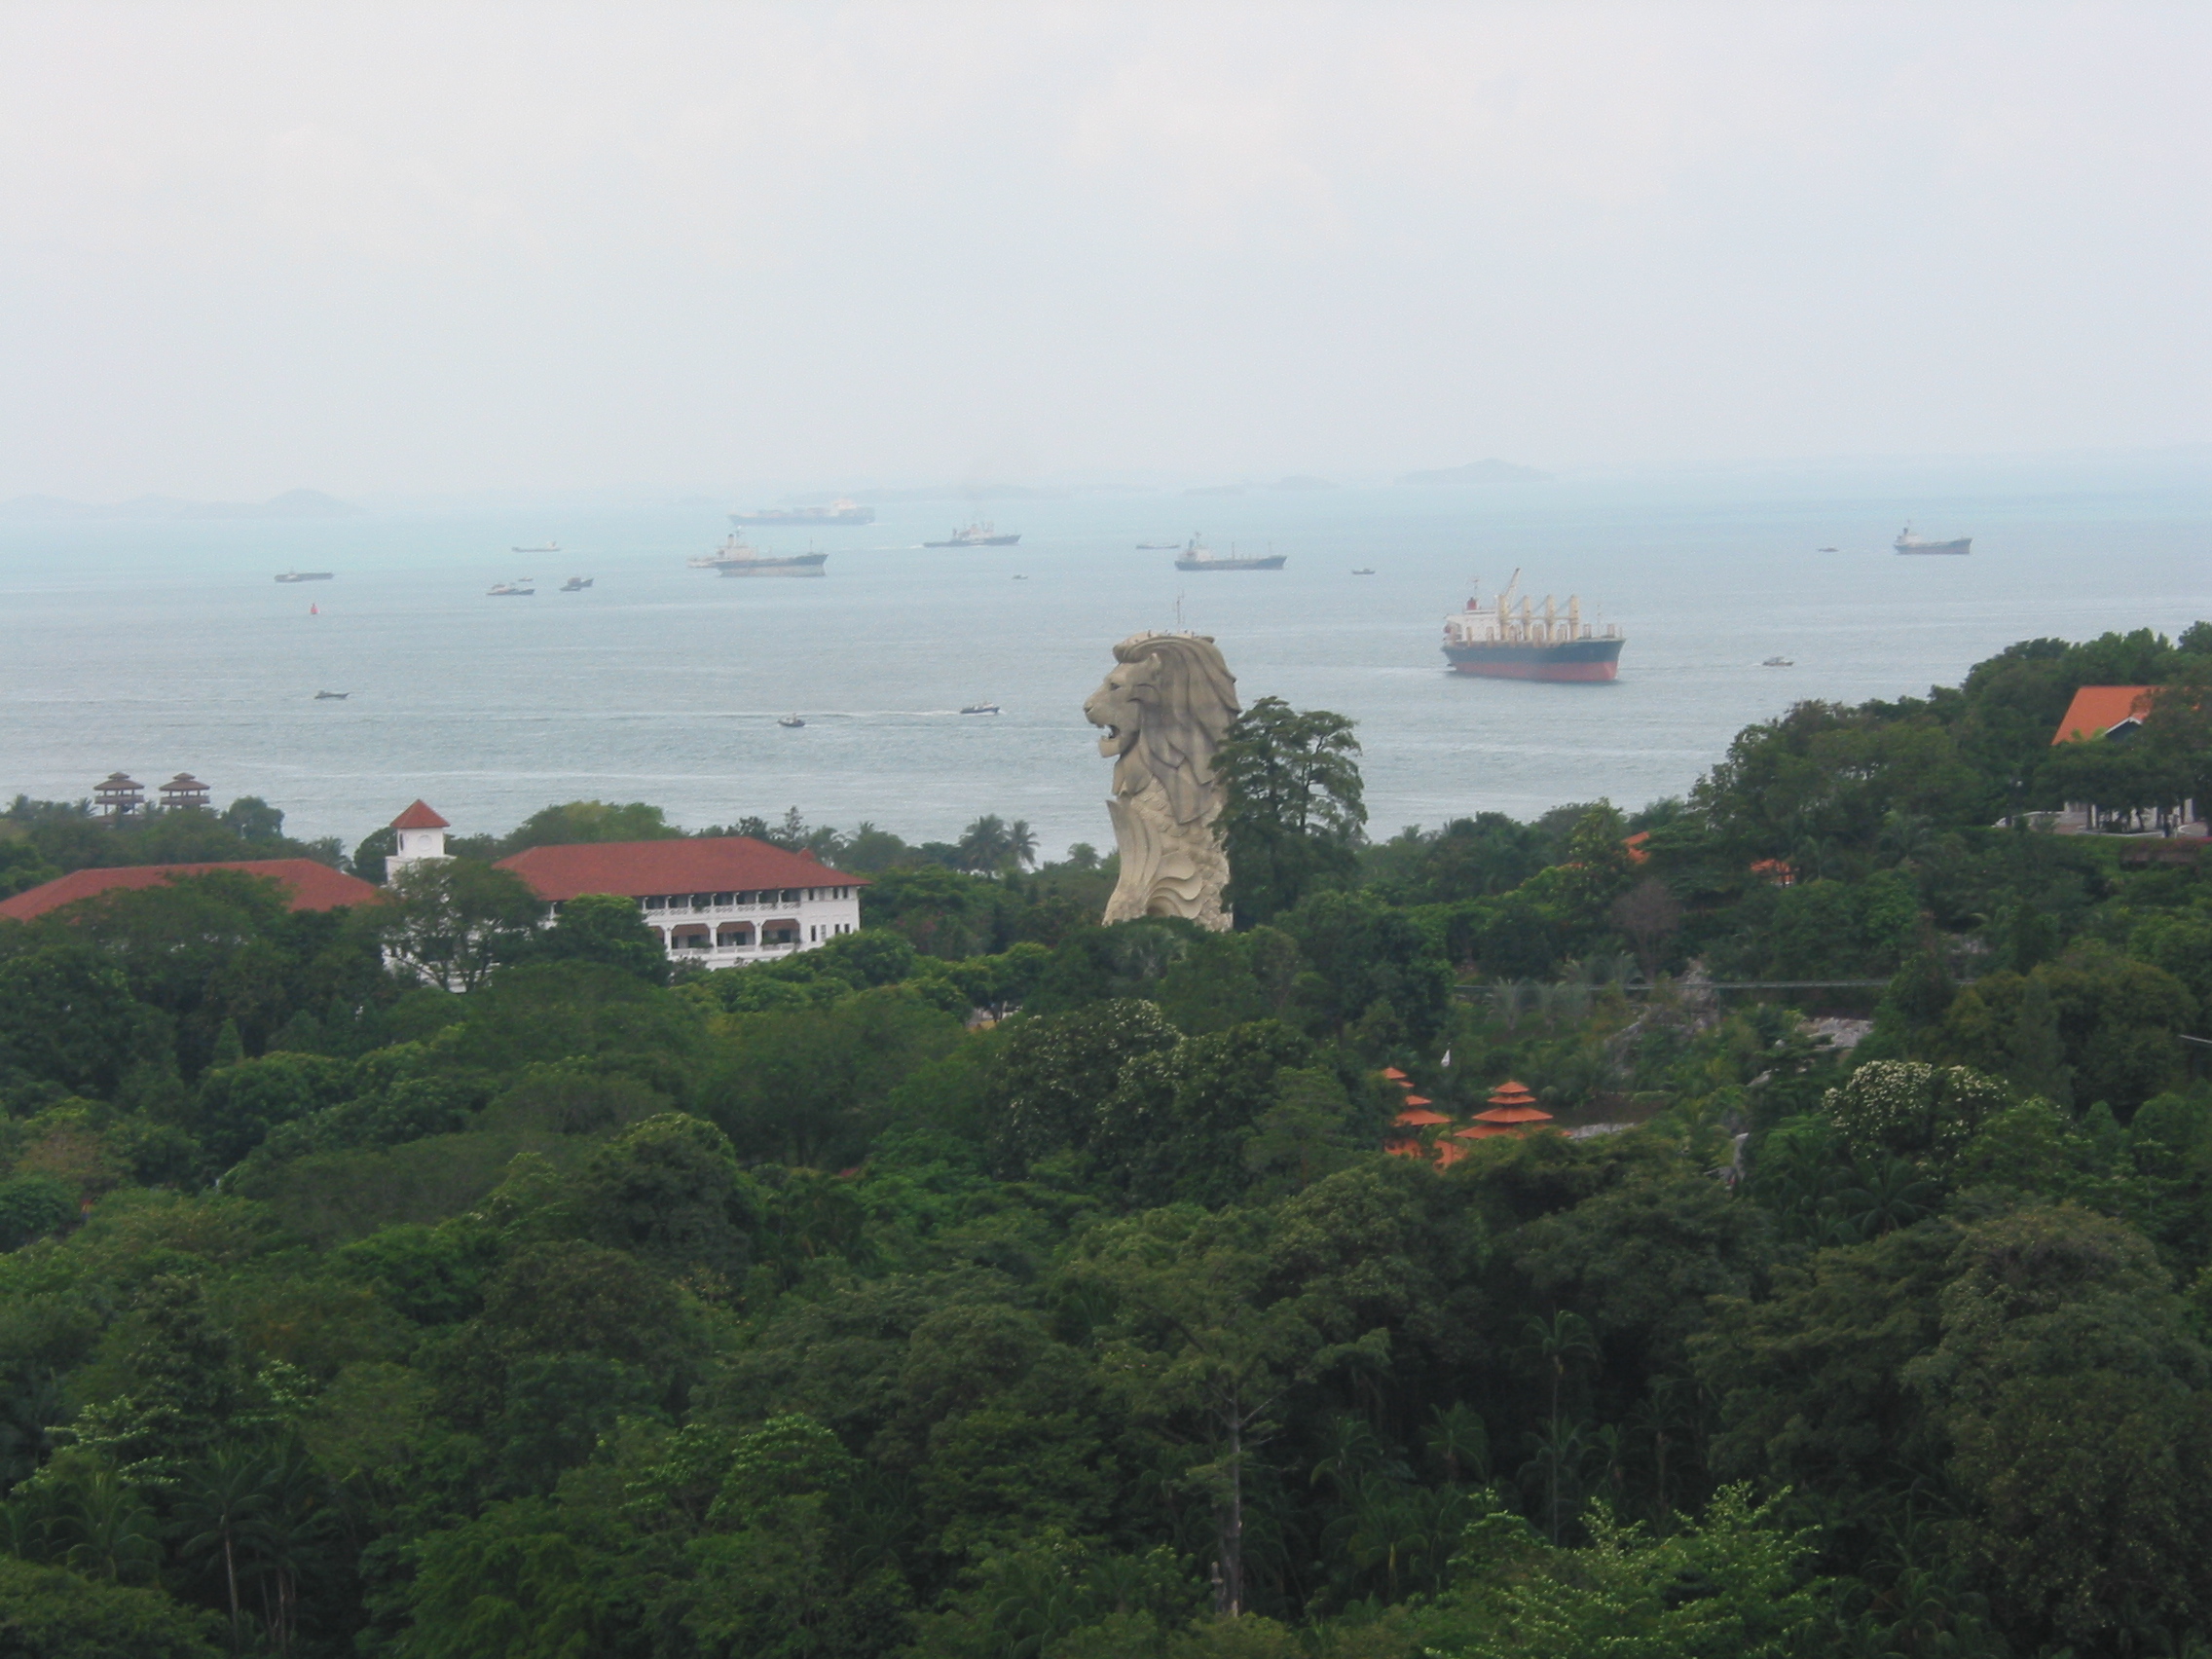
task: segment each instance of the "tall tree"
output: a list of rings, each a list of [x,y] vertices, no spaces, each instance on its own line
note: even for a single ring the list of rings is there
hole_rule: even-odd
[[[1238,921],[1245,925],[1270,919],[1325,879],[1347,877],[1353,869],[1367,816],[1357,759],[1360,750],[1350,719],[1323,710],[1301,712],[1272,696],[1259,699],[1236,721],[1214,762],[1227,798],[1219,825],[1232,866],[1232,893]]]

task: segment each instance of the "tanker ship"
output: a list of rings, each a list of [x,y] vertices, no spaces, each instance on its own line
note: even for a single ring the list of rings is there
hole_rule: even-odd
[[[1611,682],[1616,678],[1618,657],[1625,641],[1616,625],[1598,626],[1581,620],[1578,597],[1569,596],[1563,614],[1548,594],[1537,610],[1526,595],[1513,607],[1520,574],[1518,570],[1490,608],[1481,605],[1479,594],[1470,597],[1464,609],[1446,618],[1442,650],[1456,672],[1466,675],[1550,682]]]

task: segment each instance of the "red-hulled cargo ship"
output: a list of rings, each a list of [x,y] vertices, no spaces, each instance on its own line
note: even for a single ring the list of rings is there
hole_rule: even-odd
[[[1617,626],[1583,623],[1577,596],[1569,596],[1563,613],[1547,594],[1539,610],[1523,595],[1517,612],[1512,605],[1519,578],[1518,570],[1491,607],[1483,606],[1478,595],[1469,598],[1464,609],[1446,618],[1442,650],[1455,671],[1466,675],[1550,682],[1611,682],[1616,678],[1619,653],[1625,642]]]

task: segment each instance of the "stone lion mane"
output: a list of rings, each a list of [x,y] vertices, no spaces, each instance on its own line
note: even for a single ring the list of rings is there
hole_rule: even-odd
[[[1118,666],[1085,706],[1088,719],[1108,729],[1100,748],[1117,755],[1110,806],[1122,861],[1122,876],[1104,918],[1110,922],[1145,915],[1182,915],[1215,928],[1229,925],[1219,900],[1228,878],[1227,862],[1211,827],[1223,804],[1212,762],[1239,710],[1233,677],[1209,636],[1149,633],[1124,640],[1113,647]]]

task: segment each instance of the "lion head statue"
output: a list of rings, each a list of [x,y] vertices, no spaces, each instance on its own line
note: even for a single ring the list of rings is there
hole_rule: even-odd
[[[1211,638],[1190,634],[1144,633],[1126,639],[1112,647],[1118,663],[1084,706],[1088,721],[1103,728],[1099,753],[1115,759],[1114,790],[1117,795],[1136,795],[1154,779],[1161,785],[1176,822],[1188,824],[1209,814],[1213,759],[1239,711],[1234,680]]]

